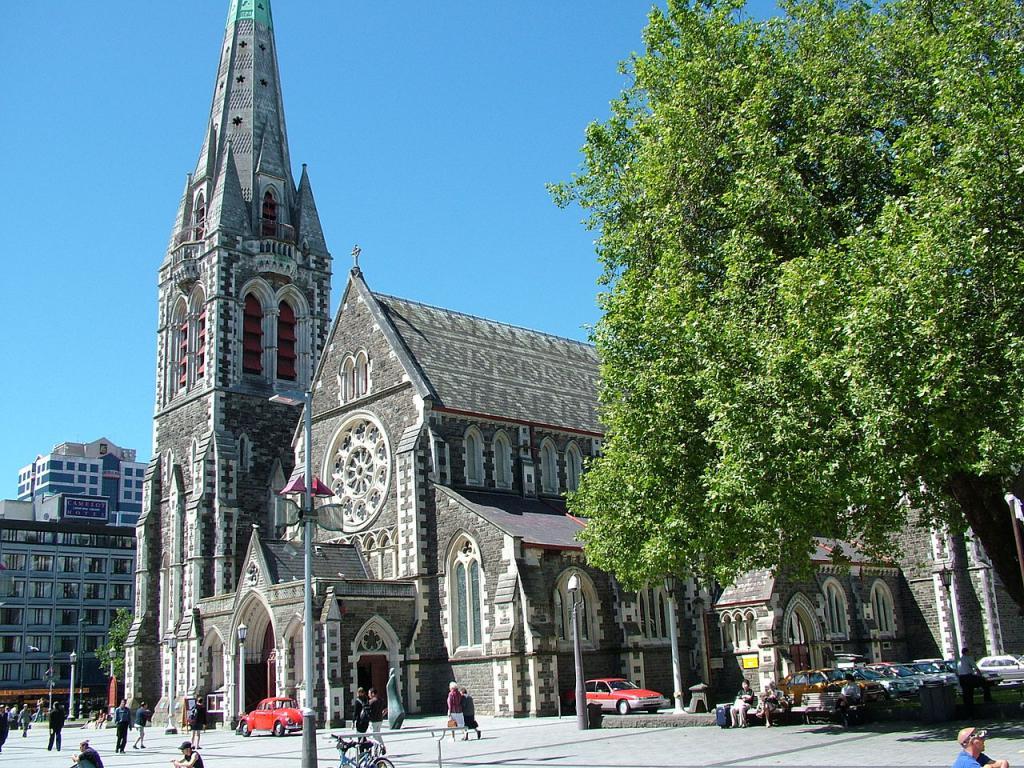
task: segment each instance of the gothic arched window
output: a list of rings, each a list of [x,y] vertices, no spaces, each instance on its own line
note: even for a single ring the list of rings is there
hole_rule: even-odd
[[[183,299],[176,304],[171,321],[172,334],[171,357],[173,361],[172,387],[174,392],[182,391],[187,388],[188,370],[188,311],[185,303]]]
[[[451,577],[449,598],[454,636],[453,650],[482,645],[482,635],[481,566],[476,546],[469,538],[463,537],[455,549],[450,566]]]
[[[880,634],[891,634],[895,632],[895,621],[893,600],[891,592],[885,582],[879,579],[874,582],[871,592],[871,603],[877,628]]]
[[[596,623],[596,607],[598,603],[593,585],[586,573],[573,569],[568,569],[560,575],[556,582],[552,597],[552,609],[556,612],[555,621],[556,635],[560,640],[572,641],[572,621],[574,602],[574,596],[568,589],[569,581],[574,572],[579,576],[579,585],[575,597],[577,614],[580,624],[580,637],[589,643],[597,636]]]
[[[557,451],[553,442],[549,440],[545,440],[542,444],[541,449],[541,470],[542,492],[552,494],[558,493]]]
[[[278,213],[278,205],[272,189],[267,189],[263,197],[261,215],[261,233],[265,236],[276,237],[277,233]]]
[[[291,381],[295,381],[297,377],[296,368],[296,318],[294,310],[288,302],[282,301],[279,305],[278,321],[277,358],[277,378]]]
[[[498,432],[494,439],[493,445],[494,453],[494,472],[495,484],[496,488],[508,489],[512,488],[512,457],[511,446],[508,438],[504,432]]]
[[[260,302],[255,295],[249,294],[245,297],[244,306],[243,329],[243,373],[261,374],[263,370],[262,360],[263,346],[263,310]]]
[[[571,492],[578,490],[580,478],[582,470],[582,455],[579,449],[575,443],[571,443],[566,451],[566,490]]]
[[[468,485],[483,486],[483,440],[480,431],[475,427],[470,427],[467,431],[465,437],[465,478]]]
[[[848,632],[847,625],[847,605],[845,596],[841,587],[833,578],[825,583],[824,591],[825,601],[825,617],[829,633],[833,635],[846,636]]]
[[[366,353],[362,351],[356,355],[354,366],[354,390],[356,398],[366,395],[369,389],[369,372],[368,357]]]
[[[193,240],[201,240],[205,235],[205,228],[206,208],[204,195],[200,192],[195,201],[193,212]]]

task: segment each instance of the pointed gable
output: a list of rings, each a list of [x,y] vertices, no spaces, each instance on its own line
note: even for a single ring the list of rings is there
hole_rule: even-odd
[[[232,145],[229,143],[225,152],[214,193],[209,203],[209,212],[207,216],[207,224],[210,230],[220,229],[234,234],[245,235],[251,231],[248,215],[248,207],[244,199],[235,165]]]
[[[298,218],[298,226],[297,239],[299,243],[317,253],[326,253],[327,247],[308,175],[306,164],[303,163],[297,198]]]

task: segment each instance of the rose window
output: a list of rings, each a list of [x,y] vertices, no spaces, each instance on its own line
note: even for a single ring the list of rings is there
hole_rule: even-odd
[[[383,428],[368,418],[360,418],[346,425],[338,437],[330,457],[330,486],[340,501],[343,521],[347,529],[359,529],[368,523],[380,510],[387,492],[390,464],[389,448]]]

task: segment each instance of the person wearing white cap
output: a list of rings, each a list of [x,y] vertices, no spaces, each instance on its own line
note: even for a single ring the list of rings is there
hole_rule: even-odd
[[[178,749],[183,753],[182,759],[170,761],[175,768],[204,768],[204,764],[202,758],[197,751],[194,751],[191,741],[184,741]]]
[[[1010,768],[1007,760],[993,760],[984,753],[985,741],[987,732],[973,727],[967,727],[960,730],[957,737],[958,744],[963,748],[951,768]]]

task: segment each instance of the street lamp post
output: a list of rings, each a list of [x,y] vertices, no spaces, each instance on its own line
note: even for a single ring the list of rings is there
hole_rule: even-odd
[[[239,648],[238,671],[238,694],[237,711],[239,722],[246,713],[245,704],[245,644],[247,633],[247,626],[243,623],[238,626],[237,633]]]
[[[1024,511],[1020,499],[1015,495],[1011,493],[1005,495],[1005,499],[1009,507],[1014,534],[1015,543],[1022,579],[1022,583],[1024,583],[1024,542],[1019,521],[1024,521]]]
[[[74,718],[75,688],[75,677],[77,657],[77,653],[72,651],[69,656],[70,666],[70,685],[68,707],[68,718]]]
[[[312,390],[303,392],[283,392],[271,397],[270,401],[293,405],[302,405],[304,409],[304,495],[303,514],[304,528],[303,532],[304,554],[304,603],[303,668],[305,695],[302,710],[303,719],[301,763],[302,768],[316,768],[317,764],[315,737],[316,719],[313,708],[314,692],[313,654],[314,650],[312,590],[312,544],[315,523],[313,501],[312,440]]]
[[[954,643],[953,654],[959,663],[961,649],[961,636],[959,622],[959,612],[955,600],[953,578],[953,571],[948,564],[943,564],[938,573],[941,582],[946,592],[952,618],[953,645]]]
[[[664,585],[667,598],[668,610],[668,619],[670,634],[671,654],[673,670],[674,700],[674,712],[680,714],[684,712],[683,701],[683,689],[681,665],[679,657],[678,634],[676,619],[674,584],[674,576],[666,575],[664,581]]]
[[[173,735],[178,733],[175,722],[174,716],[176,693],[176,657],[177,637],[172,635],[167,641],[167,645],[170,655],[168,690],[168,722],[165,731],[165,735]]]
[[[579,607],[580,603],[577,596],[582,584],[578,575],[574,572],[568,579],[567,588],[572,598],[572,625],[574,652],[575,680],[575,697],[577,716],[577,726],[579,730],[588,730],[588,723],[587,703],[584,683],[580,629]]]

